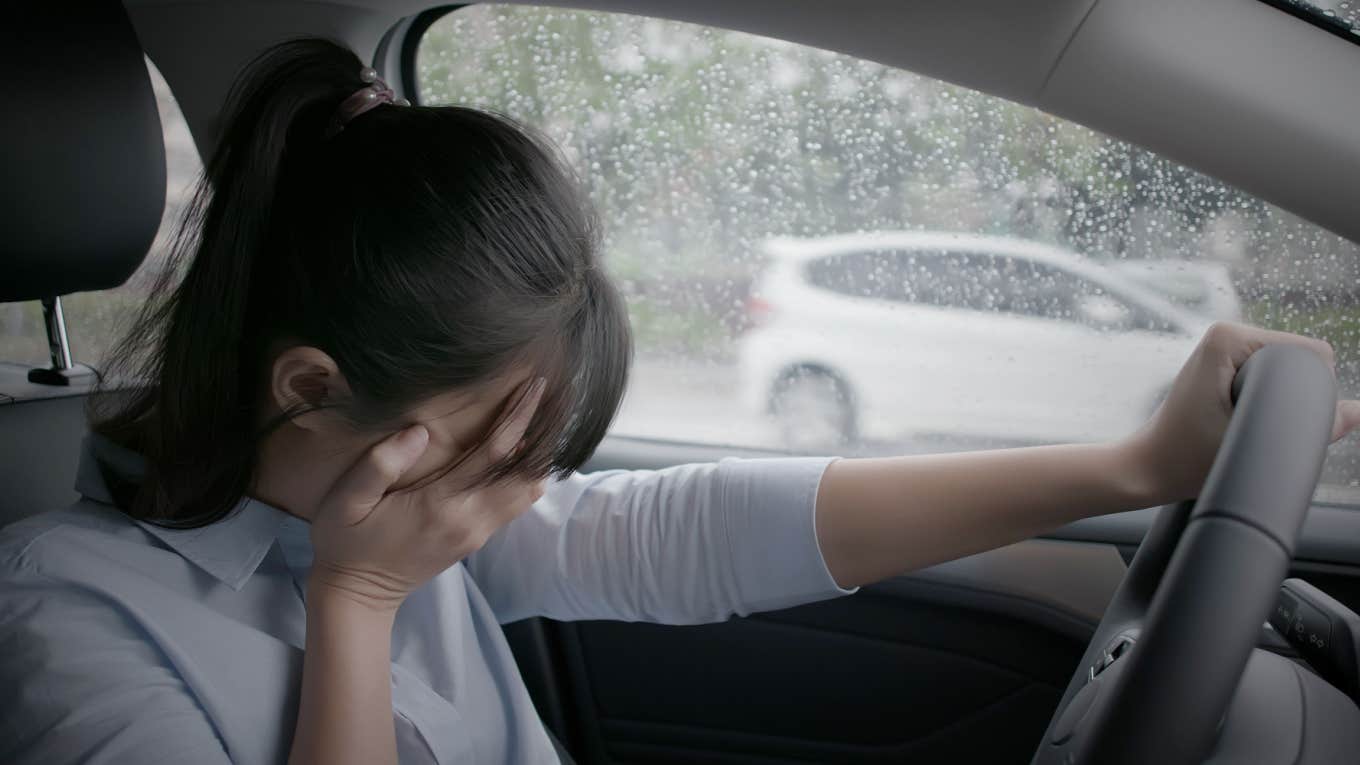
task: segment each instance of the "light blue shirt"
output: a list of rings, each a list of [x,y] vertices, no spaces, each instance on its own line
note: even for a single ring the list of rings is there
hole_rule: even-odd
[[[0,530],[0,762],[16,765],[74,763],[274,763],[286,761],[298,704],[305,626],[304,585],[312,555],[307,522],[248,498],[228,518],[197,530],[170,530],[130,520],[114,508],[94,455],[110,470],[139,475],[140,458],[95,435],[87,439],[75,487],[84,498],[68,509],[43,513]],[[499,624],[539,615],[560,619],[615,619],[691,625],[850,593],[836,585],[826,567],[815,536],[814,505],[826,459],[733,460],[654,471],[613,471],[574,476],[551,484],[542,499],[473,554],[415,591],[397,612],[392,647],[393,712],[402,763],[550,763],[558,760],[528,695]]]

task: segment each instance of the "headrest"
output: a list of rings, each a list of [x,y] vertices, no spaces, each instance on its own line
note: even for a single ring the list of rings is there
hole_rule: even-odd
[[[148,251],[159,225],[165,202],[166,177],[164,143],[155,99],[140,44],[119,0],[72,3],[38,0],[7,7],[0,42],[6,61],[4,118],[0,122],[0,185],[5,187],[0,212],[0,302],[27,300],[118,286],[133,273]]]

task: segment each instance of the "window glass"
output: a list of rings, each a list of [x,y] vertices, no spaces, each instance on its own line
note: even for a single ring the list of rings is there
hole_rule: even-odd
[[[995,275],[982,290],[1000,297],[992,310],[1035,318],[1071,323],[1078,321],[1076,307],[1083,298],[1102,295],[1104,291],[1092,284],[1059,269],[1013,258],[977,255],[968,268]]]
[[[1357,42],[1360,42],[1360,4],[1353,0],[1316,0],[1307,4],[1313,6],[1324,18],[1333,19],[1345,26],[1356,36]]]
[[[63,296],[62,301],[73,360],[100,368],[105,355],[135,311],[144,301],[155,275],[166,260],[176,226],[192,195],[192,188],[202,170],[200,159],[185,121],[165,80],[148,58],[147,64],[156,97],[166,143],[167,179],[166,205],[160,228],[146,259],[128,282],[116,289]],[[40,302],[0,304],[0,360],[33,365],[47,365],[49,360]]]
[[[959,266],[959,256],[937,251],[880,251],[876,252],[860,252],[817,259],[808,264],[805,270],[807,280],[812,286],[851,297],[951,308],[979,308],[983,306],[970,306],[962,296],[955,295],[956,285],[950,273]]]
[[[47,365],[49,356],[44,332],[43,317],[40,303],[36,302],[0,303],[0,362],[12,362],[30,366]]]
[[[1173,331],[1173,327],[1104,285],[1062,269],[1014,255],[929,250],[862,252],[813,259],[803,270],[803,277],[812,287],[850,297],[955,310],[965,310],[1083,324],[1096,329],[1113,330]],[[960,274],[968,274],[971,278],[959,279]]]
[[[1176,331],[1171,319],[1161,319],[1104,283],[1098,283],[1080,275],[1044,264],[1023,261],[1015,265],[1007,281],[1007,288],[1012,294],[1011,303],[1002,310],[1050,320],[1080,324],[1100,330],[1140,331]]]
[[[1354,0],[1264,0],[1266,2],[1312,23],[1319,27],[1353,42],[1360,43],[1360,1]]]
[[[752,35],[636,16],[478,4],[449,14],[428,29],[417,56],[419,96],[424,103],[458,103],[494,109],[541,128],[563,146],[603,215],[606,264],[627,295],[638,347],[636,374],[614,433],[684,441],[857,453],[900,453],[1116,437],[1149,417],[1204,328],[1215,319],[1233,319],[1326,337],[1338,348],[1343,393],[1360,391],[1360,252],[1356,245],[1186,167],[1039,111],[876,63]],[[1360,501],[1360,450],[1353,436],[1334,449],[1323,478],[1325,497]],[[933,242],[912,247],[856,244],[859,234]],[[833,299],[837,291],[883,300],[869,313],[865,302]],[[1060,253],[1042,261],[1013,254],[1035,248]],[[940,306],[940,311],[915,311],[908,301]],[[912,261],[907,249],[935,252]]]

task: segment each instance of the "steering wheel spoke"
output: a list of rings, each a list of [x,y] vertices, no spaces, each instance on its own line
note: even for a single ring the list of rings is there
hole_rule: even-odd
[[[1312,498],[1330,437],[1336,394],[1332,373],[1318,355],[1302,347],[1275,345],[1258,350],[1239,371],[1233,385],[1234,413],[1199,500],[1164,508],[1149,531],[1095,633],[1035,755],[1033,765],[1193,765],[1204,762],[1216,745],[1229,710],[1250,661],[1254,674],[1281,673],[1277,658],[1253,660],[1259,634],[1290,564],[1294,544]]]

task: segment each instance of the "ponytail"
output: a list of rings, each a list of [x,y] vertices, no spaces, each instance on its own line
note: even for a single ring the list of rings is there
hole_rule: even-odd
[[[256,430],[251,384],[259,378],[260,351],[251,332],[262,317],[249,316],[262,259],[269,256],[272,218],[287,213],[275,204],[287,168],[315,152],[339,103],[366,84],[360,79],[362,63],[350,50],[321,40],[299,40],[274,47],[252,63],[228,96],[222,131],[153,294],[169,296],[149,303],[114,351],[114,367],[122,366],[121,383],[156,380],[157,384],[137,392],[112,415],[100,417],[111,397],[102,394],[92,398],[95,431],[128,445],[146,456],[148,469],[137,487],[117,481],[119,504],[137,518],[173,526],[197,527],[224,517],[247,490],[254,468]]]
[[[136,484],[106,475],[117,506],[133,518],[173,527],[198,527],[226,517],[251,488],[260,438],[302,410],[266,418],[262,394],[275,347],[282,342],[313,345],[331,356],[348,384],[349,399],[316,404],[337,409],[356,427],[377,431],[397,427],[413,406],[439,394],[487,382],[519,364],[548,379],[548,389],[526,434],[526,446],[487,470],[484,481],[518,474],[567,474],[585,463],[621,404],[632,350],[624,303],[599,266],[596,220],[572,172],[552,144],[506,117],[463,107],[353,107],[355,92],[367,86],[358,56],[334,43],[307,39],[278,45],[253,63],[230,95],[221,135],[152,297],[114,353],[110,386],[91,399],[93,430],[146,457],[147,472]],[[335,115],[347,117],[337,134]]]

